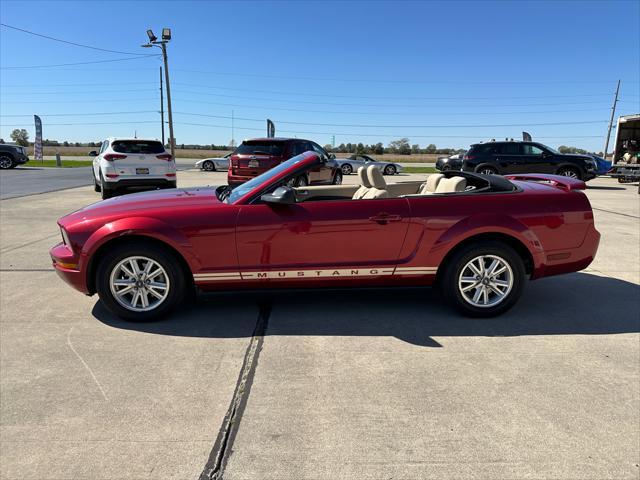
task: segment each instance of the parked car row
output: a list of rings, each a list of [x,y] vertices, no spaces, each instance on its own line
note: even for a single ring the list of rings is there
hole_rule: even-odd
[[[333,160],[320,153],[308,150],[274,166],[239,167],[241,161],[251,161],[251,157],[285,155],[293,142],[270,140],[243,146],[231,168],[264,168],[264,172],[237,187],[225,186],[146,192],[101,202],[58,219],[62,241],[50,250],[55,270],[66,282],[84,294],[98,294],[105,306],[117,316],[138,322],[164,316],[199,289],[213,291],[251,289],[385,286],[427,286],[439,283],[445,300],[466,315],[485,317],[503,313],[515,304],[528,280],[583,269],[593,261],[599,241],[589,201],[580,191],[586,187],[581,180],[541,174],[520,174],[504,177],[457,171],[428,176],[427,181],[388,183],[376,166],[358,168],[359,185],[296,186],[298,178],[313,178],[316,171],[341,172]],[[153,150],[143,159],[151,165],[160,154],[154,146],[119,140],[106,143],[100,155],[100,174],[119,170],[104,157],[134,150]]]

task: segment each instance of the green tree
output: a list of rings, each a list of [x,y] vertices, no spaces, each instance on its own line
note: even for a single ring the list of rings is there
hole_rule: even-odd
[[[411,153],[414,154],[418,154],[421,152],[419,144],[413,144],[411,148]]]
[[[403,155],[407,155],[411,153],[411,149],[410,144],[408,138],[401,138],[401,139],[390,142],[389,147],[392,153],[402,154]]]
[[[356,147],[356,153],[359,154],[363,154],[367,152],[363,143],[358,143]]]
[[[28,132],[24,129],[15,129],[11,132],[10,136],[13,141],[19,145],[27,147],[29,144],[28,140],[29,138]]]
[[[381,155],[384,153],[384,148],[383,143],[379,142],[380,143],[374,144],[376,145],[371,147],[373,147],[372,150],[374,154]]]
[[[426,147],[425,152],[431,154],[436,153],[437,148],[435,144],[430,144]]]

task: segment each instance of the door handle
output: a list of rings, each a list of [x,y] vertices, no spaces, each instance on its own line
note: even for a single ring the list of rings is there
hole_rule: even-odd
[[[400,219],[402,219],[400,215],[395,215],[384,213],[380,213],[380,214],[373,216],[369,217],[369,221],[375,222],[382,225],[385,225],[390,222],[397,222],[402,220]]]

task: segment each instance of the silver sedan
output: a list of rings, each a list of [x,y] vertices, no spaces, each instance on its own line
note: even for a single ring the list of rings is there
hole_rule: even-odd
[[[208,158],[200,160],[195,163],[195,167],[202,170],[207,171],[227,171],[229,166],[229,158],[232,153],[230,153],[222,157]]]
[[[373,165],[385,175],[393,175],[402,172],[402,166],[396,163],[390,162],[379,161],[367,155],[355,155],[355,154],[345,158],[337,158],[335,159],[342,171],[343,175],[348,175],[357,171],[359,167],[363,166],[366,167]]]

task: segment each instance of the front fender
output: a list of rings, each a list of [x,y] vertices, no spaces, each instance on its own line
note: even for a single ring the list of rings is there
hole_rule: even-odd
[[[498,234],[508,236],[520,242],[531,254],[534,264],[534,271],[544,263],[544,253],[542,244],[536,234],[524,224],[518,220],[506,214],[496,213],[483,213],[467,217],[454,224],[437,238],[433,244],[429,256],[437,261],[438,266],[454,248],[462,242],[472,237],[487,234]]]
[[[93,232],[83,245],[81,255],[85,259],[91,259],[97,250],[106,243],[117,238],[134,235],[148,237],[162,242],[170,246],[182,255],[191,269],[195,271],[200,268],[201,263],[188,238],[179,230],[156,218],[144,217],[127,217],[110,222]]]

